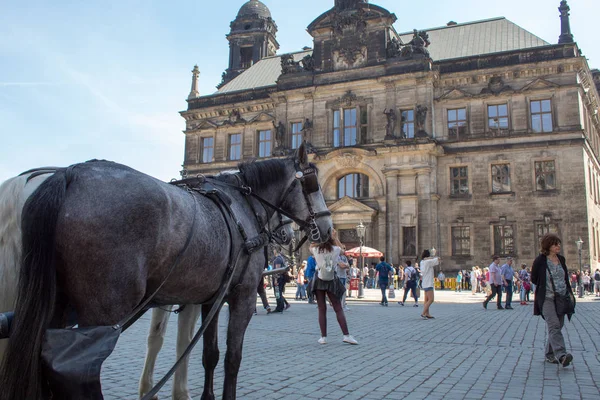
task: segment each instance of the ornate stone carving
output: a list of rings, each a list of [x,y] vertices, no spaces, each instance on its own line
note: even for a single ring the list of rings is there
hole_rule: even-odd
[[[346,67],[353,67],[358,62],[366,61],[366,49],[367,39],[366,30],[367,24],[366,22],[367,14],[361,7],[357,10],[350,13],[346,12],[340,13],[336,8],[332,12],[332,16],[331,20],[333,31],[333,52],[338,54],[337,66],[340,66],[344,63]]]
[[[309,71],[311,72],[315,70],[315,64],[314,59],[312,55],[306,55],[301,61],[304,71]]]
[[[481,94],[494,94],[496,95],[506,91],[511,91],[513,90],[511,86],[505,84],[501,76],[495,76],[490,79],[487,88],[482,89]]]
[[[396,114],[393,108],[392,108],[388,110],[386,108],[384,111],[385,116],[386,114],[387,119],[385,140],[392,139],[395,137],[395,130],[397,118]]]
[[[426,106],[421,105],[417,105],[415,112],[415,119],[417,134],[414,136],[418,135],[421,136],[427,136],[427,134],[425,128],[428,109]]]
[[[343,96],[339,99],[341,104],[345,106],[349,107],[353,105],[353,102],[357,101],[357,97],[351,90],[347,90],[349,91]]]
[[[276,144],[275,148],[278,149],[284,149],[285,147],[285,140],[286,128],[284,123],[280,121],[277,126],[273,123],[275,130],[275,140]]]
[[[350,153],[345,153],[336,158],[336,162],[340,168],[351,168],[355,167],[360,163],[362,162],[362,156]]]
[[[233,109],[229,114],[228,119],[226,119],[223,123],[223,125],[233,125],[242,123],[246,123],[247,121],[241,117],[241,112],[237,109]]]
[[[405,44],[395,38],[388,41],[387,48],[387,58],[395,58],[399,57],[404,58],[413,58],[414,56],[423,57],[429,57],[430,55],[427,48],[430,44],[429,37],[426,31],[419,31],[415,29],[413,31],[413,38],[409,43]]]
[[[282,73],[283,75],[287,74],[300,72],[302,71],[302,67],[301,67],[299,62],[295,62],[294,59],[293,55],[289,54],[285,54],[281,56],[281,63]]]

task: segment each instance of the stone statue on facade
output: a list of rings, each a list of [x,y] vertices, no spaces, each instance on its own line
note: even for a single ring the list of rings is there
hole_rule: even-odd
[[[280,121],[276,127],[275,125],[275,141],[276,149],[284,149],[285,147],[285,136],[286,130],[285,125],[284,123]]]
[[[406,58],[410,58],[415,55],[429,57],[430,55],[427,49],[430,43],[428,34],[424,31],[419,31],[415,29],[413,31],[413,37],[409,43],[404,44],[399,40],[395,38],[388,41],[387,50],[387,58],[394,58],[399,57]]]
[[[288,74],[293,73],[300,72],[302,68],[300,67],[299,62],[295,62],[294,59],[293,55],[289,54],[285,54],[281,56],[281,62],[282,74]]]
[[[315,69],[315,64],[314,59],[312,55],[306,55],[301,61],[304,71],[314,71]]]
[[[397,118],[396,114],[393,108],[392,108],[388,110],[386,108],[384,111],[385,116],[386,114],[387,119],[385,140],[391,139],[395,138],[395,130]]]
[[[416,129],[417,131],[415,136],[427,136],[427,133],[425,129],[428,109],[427,106],[417,105],[415,115]]]
[[[302,130],[303,140],[308,153],[312,153],[315,152],[315,148],[312,143],[313,125],[312,121],[307,118],[306,118],[303,124]]]

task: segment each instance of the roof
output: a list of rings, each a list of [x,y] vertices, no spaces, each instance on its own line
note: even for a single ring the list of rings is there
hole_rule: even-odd
[[[431,43],[428,49],[433,60],[440,61],[472,56],[544,46],[550,44],[503,17],[483,20],[449,26],[426,29]],[[275,85],[282,71],[281,66],[281,55],[263,59],[258,62],[221,88],[217,93],[226,93],[266,87]],[[294,61],[299,61],[307,55],[312,53],[312,49],[293,53]],[[407,44],[413,38],[413,32],[400,34],[402,41]]]
[[[250,0],[241,7],[236,17],[252,16],[256,15],[263,18],[271,18],[271,13],[267,6],[258,0]]]
[[[433,60],[438,61],[478,55],[495,53],[549,45],[549,43],[536,36],[512,22],[503,17],[435,28],[426,30],[431,44],[428,49]],[[400,34],[403,43],[409,43],[413,36],[413,32]]]
[[[225,93],[258,88],[275,85],[282,72],[281,61],[281,55],[262,59],[248,69],[219,89],[217,93]],[[307,55],[312,54],[312,50],[307,50],[294,53],[290,53],[294,56],[294,61],[298,62]]]

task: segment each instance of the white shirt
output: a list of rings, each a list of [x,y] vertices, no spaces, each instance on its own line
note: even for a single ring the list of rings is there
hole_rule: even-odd
[[[439,265],[439,257],[434,257],[430,258],[426,258],[421,261],[420,266],[422,277],[421,287],[425,289],[426,288],[434,287],[434,266]]]
[[[333,250],[332,252],[319,253],[319,247],[311,247],[310,250],[315,258],[316,263],[317,267],[315,273],[318,275],[320,267],[326,265],[326,258],[332,259],[335,268],[339,260],[339,256],[342,248],[336,246],[332,246]]]

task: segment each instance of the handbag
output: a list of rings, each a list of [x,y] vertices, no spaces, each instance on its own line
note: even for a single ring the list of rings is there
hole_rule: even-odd
[[[393,285],[390,285],[389,289],[388,290],[388,298],[393,299],[395,299],[395,291]]]
[[[554,292],[554,301],[557,315],[568,315],[570,319],[570,315],[574,314],[575,304],[575,299],[573,295],[567,290],[566,294],[562,295],[557,293],[553,277],[547,265],[546,264],[547,272],[550,277],[551,284]]]

